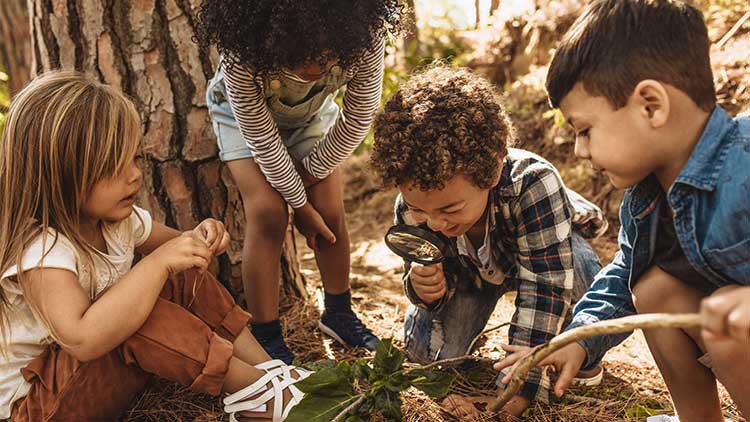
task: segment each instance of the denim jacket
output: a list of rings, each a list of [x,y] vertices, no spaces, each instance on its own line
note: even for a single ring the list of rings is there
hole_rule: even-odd
[[[653,174],[626,191],[620,209],[621,226],[618,237],[619,250],[613,261],[598,273],[590,289],[574,308],[574,319],[564,331],[599,321],[622,317],[636,313],[631,294],[632,284],[652,265],[660,207],[666,199],[673,210],[676,235],[690,264],[703,276],[718,287],[730,284],[750,285],[750,118],[731,118],[723,109],[717,106],[712,113],[702,134],[685,166],[665,196],[657,179]],[[591,369],[597,365],[607,351],[627,338],[627,334],[594,337],[580,342],[588,354],[583,369]]]

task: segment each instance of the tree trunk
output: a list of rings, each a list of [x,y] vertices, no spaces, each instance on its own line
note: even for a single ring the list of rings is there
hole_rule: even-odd
[[[480,4],[480,0],[475,0],[474,6],[475,12],[475,24],[474,28],[479,30],[481,23],[481,16],[480,9],[481,5]]]
[[[11,95],[17,93],[28,81],[30,77],[30,66],[31,60],[29,19],[26,0],[0,0],[0,66],[9,75],[8,86]]]
[[[36,73],[56,68],[77,69],[96,79],[120,88],[134,100],[144,122],[143,155],[144,188],[138,198],[139,204],[149,210],[155,219],[182,230],[190,229],[205,218],[212,217],[224,222],[232,238],[228,254],[219,257],[219,277],[242,302],[241,261],[245,222],[241,198],[227,168],[217,159],[217,147],[205,100],[205,88],[219,61],[216,51],[203,51],[192,41],[194,10],[200,0],[29,0],[32,27],[33,69]],[[298,269],[297,251],[292,231],[290,227],[282,260],[282,292],[305,296],[304,279]]]
[[[489,15],[492,16],[499,7],[500,5],[500,0],[491,0]]]
[[[401,50],[402,54],[401,60],[401,64],[405,71],[410,71],[414,63],[409,59],[416,57],[416,58],[420,57],[420,50],[419,31],[417,22],[417,18],[414,0],[406,0],[407,10],[407,15],[405,19],[405,33],[402,39],[402,46]]]

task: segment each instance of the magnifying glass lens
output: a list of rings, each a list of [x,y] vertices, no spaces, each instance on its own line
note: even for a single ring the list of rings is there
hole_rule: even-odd
[[[427,265],[441,262],[445,257],[440,244],[433,242],[431,239],[436,237],[436,235],[426,230],[414,227],[398,226],[394,226],[386,235],[385,242],[389,248],[402,257],[412,262],[417,262]]]

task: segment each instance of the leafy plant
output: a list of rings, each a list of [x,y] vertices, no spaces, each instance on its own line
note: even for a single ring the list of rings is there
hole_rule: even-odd
[[[286,421],[291,422],[319,422],[335,420],[349,422],[363,422],[369,420],[370,414],[379,413],[389,421],[402,421],[401,407],[402,401],[400,393],[410,387],[414,387],[424,392],[431,398],[438,398],[446,395],[455,376],[428,367],[404,368],[404,353],[394,346],[390,338],[378,342],[375,355],[371,362],[359,359],[352,363],[323,360],[304,366],[316,372],[294,385],[306,394],[302,401],[292,409]]]

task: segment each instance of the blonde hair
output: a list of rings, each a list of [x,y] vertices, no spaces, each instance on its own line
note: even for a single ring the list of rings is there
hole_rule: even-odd
[[[24,275],[21,266],[24,250],[41,234],[45,254],[51,249],[46,239],[49,229],[53,229],[54,238],[51,244],[55,244],[59,235],[66,237],[81,256],[90,262],[94,255],[102,255],[82,237],[79,229],[82,216],[82,208],[94,184],[117,175],[139,148],[142,132],[138,113],[131,101],[114,88],[91,80],[76,72],[66,71],[55,71],[38,76],[13,98],[6,120],[0,148],[0,275],[16,264],[19,269],[16,280],[20,286]],[[4,291],[0,288],[0,333],[5,344],[10,306]]]

